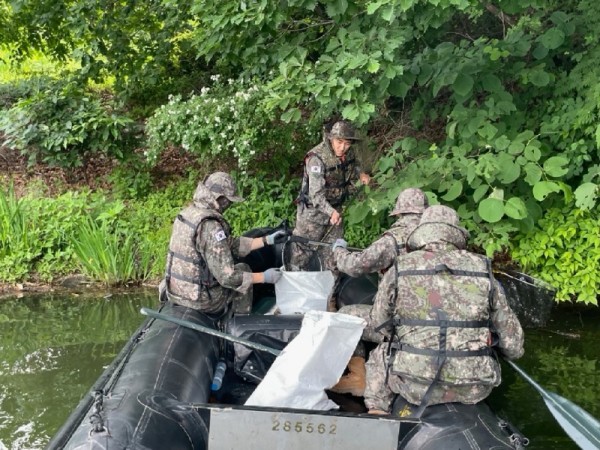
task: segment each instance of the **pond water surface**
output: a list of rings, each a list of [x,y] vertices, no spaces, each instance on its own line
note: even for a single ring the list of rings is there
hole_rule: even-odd
[[[139,312],[141,306],[156,307],[156,290],[91,297],[68,294],[44,294],[0,299],[0,450],[34,450],[43,449],[124,344],[145,319]],[[544,329],[526,329],[526,354],[517,364],[546,389],[567,398],[600,419],[600,309],[594,308],[584,310],[559,307],[554,309],[551,320]],[[489,402],[493,409],[519,429],[531,442],[527,449],[575,449],[579,448],[562,430],[547,409],[539,394],[508,366],[503,365],[503,384],[493,392]]]

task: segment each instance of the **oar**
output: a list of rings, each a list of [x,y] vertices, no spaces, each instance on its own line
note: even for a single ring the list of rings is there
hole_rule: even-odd
[[[197,324],[193,322],[173,317],[148,308],[142,307],[140,310],[141,314],[158,319],[166,321],[204,333],[218,337],[258,350],[267,352],[277,356],[281,353],[281,350],[275,349],[249,340],[231,335],[208,327]]]
[[[564,430],[575,443],[583,450],[595,450],[600,449],[600,422],[583,409],[566,399],[557,394],[544,389],[512,361],[505,360],[514,369],[540,393],[549,410]]]
[[[313,245],[329,247],[332,247],[333,243],[320,241],[311,240],[305,237],[293,235],[288,238],[289,242],[294,242]],[[361,251],[364,249],[353,247],[346,247],[347,250],[352,251]]]

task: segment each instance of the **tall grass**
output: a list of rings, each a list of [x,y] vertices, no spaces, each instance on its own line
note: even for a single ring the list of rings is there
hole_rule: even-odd
[[[20,199],[16,198],[12,184],[10,184],[7,194],[0,190],[0,253],[10,252],[11,244],[14,245],[20,242],[28,240],[28,233],[27,226],[23,212]]]
[[[82,223],[72,239],[72,244],[76,258],[83,274],[94,280],[110,285],[122,284],[137,279],[138,269],[136,263],[136,248],[133,236],[114,229],[105,222],[100,223],[88,216]]]

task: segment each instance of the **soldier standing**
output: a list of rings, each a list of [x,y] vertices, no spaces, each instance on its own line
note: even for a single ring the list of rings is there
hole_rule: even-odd
[[[241,263],[236,264],[234,260],[266,245],[273,245],[278,238],[285,236],[285,232],[280,230],[261,238],[232,238],[230,226],[222,215],[233,202],[242,202],[242,198],[236,195],[236,186],[230,175],[223,172],[217,172],[208,176],[204,182],[199,183],[193,197],[193,202],[179,213],[174,222],[167,258],[165,277],[160,286],[161,300],[166,296],[173,303],[199,310],[212,315],[220,315],[227,311],[232,303],[235,312],[250,313],[252,301],[252,283],[276,283],[282,275],[277,269],[270,269],[260,273],[252,273],[248,265]]]
[[[458,215],[452,208],[436,205],[425,210],[419,225],[408,239],[408,247],[413,251],[399,257],[393,267],[382,278],[370,316],[371,323],[379,326],[389,342],[381,344],[372,352],[366,365],[367,382],[364,397],[370,413],[379,414],[389,413],[394,394],[399,394],[412,405],[421,405],[416,415],[427,405],[451,402],[474,404],[486,398],[494,387],[501,383],[500,366],[492,350],[493,345],[505,358],[516,359],[523,355],[523,332],[517,317],[510,308],[500,286],[493,276],[490,261],[483,256],[466,251],[468,232],[459,225]]]
[[[354,182],[358,179],[364,184],[368,184],[371,178],[358,168],[351,145],[359,140],[352,125],[346,121],[338,121],[332,127],[330,132],[325,134],[323,141],[305,155],[304,172],[300,193],[297,199],[297,215],[293,235],[307,238],[312,241],[331,242],[343,237],[342,206],[348,197]],[[290,264],[294,270],[308,270],[310,258],[315,251],[310,244],[293,243]],[[324,269],[334,269],[331,247],[322,247],[317,250]]]

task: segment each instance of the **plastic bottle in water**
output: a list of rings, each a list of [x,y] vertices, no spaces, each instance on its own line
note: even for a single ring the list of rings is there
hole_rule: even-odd
[[[225,361],[220,360],[216,366],[211,386],[211,391],[218,391],[221,387],[223,379],[226,369],[226,365]]]

